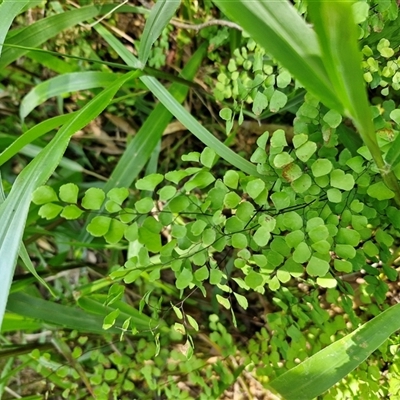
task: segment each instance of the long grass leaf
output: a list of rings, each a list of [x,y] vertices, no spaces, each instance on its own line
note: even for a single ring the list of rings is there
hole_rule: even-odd
[[[18,32],[8,39],[4,42],[17,45],[20,44],[31,47],[36,47],[53,37],[63,30],[69,28],[94,17],[99,14],[99,8],[94,6],[81,7],[82,8],[65,12],[61,14],[57,14],[43,19],[41,19],[33,24],[19,30]],[[1,69],[25,54],[29,50],[7,47],[5,47],[0,61],[0,69]]]
[[[308,9],[317,33],[320,44],[322,55],[322,59],[337,96],[341,101],[343,105],[345,114],[353,119],[356,125],[360,125],[361,122],[368,127],[367,132],[368,137],[363,138],[368,146],[368,140],[376,143],[375,132],[372,121],[372,117],[367,98],[365,86],[362,76],[361,65],[361,54],[358,47],[358,42],[357,38],[358,34],[357,26],[354,21],[352,10],[352,0],[338,2],[310,1]]]
[[[53,296],[55,296],[55,294],[49,285],[41,278],[39,274],[37,274],[35,267],[34,267],[32,262],[29,257],[28,253],[23,243],[21,243],[21,246],[19,251],[19,255],[22,261],[27,269],[42,285],[46,287]],[[1,175],[0,177],[0,204],[2,204],[6,199],[1,180]]]
[[[75,114],[73,119],[61,128],[57,134],[41,153],[23,170],[17,178],[8,197],[4,203],[0,205],[0,275],[2,279],[0,283],[0,326],[2,321],[18,252],[33,191],[39,186],[45,183],[57,166],[66,148],[70,138],[75,132],[85,126],[99,114],[110,102],[122,84],[136,76],[136,72],[130,72],[119,79],[85,105],[80,111]]]
[[[75,113],[71,113],[63,115],[54,117],[46,120],[36,125],[24,133],[16,139],[5,149],[0,154],[0,166],[6,162],[19,152],[27,145],[36,139],[56,128],[66,123],[74,117]]]
[[[20,117],[22,120],[36,107],[44,102],[49,98],[67,93],[101,87],[107,87],[118,78],[117,74],[106,72],[87,71],[83,72],[76,72],[63,74],[40,83],[33,88],[22,100],[20,106]]]
[[[8,0],[4,0],[0,5],[0,15],[2,16],[0,28],[0,55],[1,55],[3,47],[2,45],[12,23],[15,17],[19,14],[23,7],[24,7],[29,3],[33,3],[28,0],[20,1]]]
[[[371,110],[369,106],[365,85],[362,75],[361,66],[361,53],[358,47],[358,30],[353,15],[352,8],[353,0],[340,1],[342,2],[320,1],[310,1],[308,9],[317,33],[322,53],[322,59],[337,96],[341,100],[345,114],[351,117],[358,131],[369,150],[377,166],[381,170],[383,178],[386,184],[395,194],[395,200],[400,206],[400,187],[397,179],[392,172],[386,173],[386,166],[380,149],[378,145]]]
[[[176,117],[183,125],[205,144],[214,150],[221,157],[239,169],[253,176],[260,176],[254,164],[253,164],[234,152],[220,141],[210,132],[205,128],[183,107],[179,103],[157,79],[149,76],[141,76],[140,79],[153,93],[170,113]],[[98,30],[102,37],[109,43],[122,59],[129,65],[134,65],[137,61],[136,57],[132,54],[112,35],[105,29]]]
[[[18,314],[6,312],[3,319],[3,323],[0,332],[3,333],[20,330],[37,330],[43,327],[40,322],[18,315]]]
[[[152,45],[156,41],[175,13],[180,4],[180,0],[159,0],[152,8],[148,18],[141,38],[138,57],[142,64],[145,65],[149,57]]]
[[[400,329],[400,304],[397,304],[366,323],[350,334],[330,345],[297,366],[286,372],[271,382],[270,386],[280,394],[286,400],[310,400],[315,398],[323,393],[353,370],[368,357],[374,351],[380,346],[396,331]]]
[[[34,319],[60,327],[64,327],[68,329],[75,329],[81,332],[88,332],[100,334],[105,334],[102,328],[103,318],[78,309],[77,307],[69,307],[29,295],[25,293],[18,292],[10,295],[8,300],[7,309],[8,310],[19,315]],[[115,328],[111,328],[107,331],[111,333],[121,333]]]
[[[297,12],[293,6],[286,0],[270,1],[257,1],[239,0],[234,2],[234,7],[231,0],[214,0],[215,4],[230,18],[241,25],[248,33],[283,65],[295,77],[311,92],[322,100],[327,106],[338,110],[342,110],[340,99],[336,95],[321,58],[321,53],[316,35],[313,30]]]
[[[240,170],[250,175],[264,177],[257,172],[256,166],[237,154],[219,140],[210,132],[205,128],[180,104],[176,101],[160,82],[152,77],[144,76],[140,78],[152,92],[169,111],[193,134],[207,146],[211,148],[221,157]]]
[[[162,134],[172,118],[171,113],[161,104],[157,104],[131,142],[130,142],[112,173],[104,189],[106,191],[116,187],[124,186],[129,187],[137,177],[144,167],[156,145],[161,138]],[[185,66],[181,72],[181,76],[189,81],[193,79],[206,53],[207,45],[205,44],[198,49]],[[134,56],[112,35],[103,26],[99,26],[95,29],[126,62],[131,63]],[[188,87],[175,83],[170,86],[169,93],[181,104],[186,97],[188,92]]]

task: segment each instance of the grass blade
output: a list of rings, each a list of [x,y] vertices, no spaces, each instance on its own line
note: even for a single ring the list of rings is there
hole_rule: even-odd
[[[4,0],[0,5],[0,15],[2,15],[2,22],[0,28],[0,55],[1,55],[3,47],[2,45],[10,27],[15,17],[19,14],[23,7],[24,7],[31,2],[28,0],[15,2],[14,0]]]
[[[158,104],[148,117],[133,139],[129,144],[112,173],[104,189],[106,191],[116,187],[124,186],[129,187],[144,167],[161,137],[162,134],[172,118],[171,114],[162,104]],[[181,76],[188,80],[193,79],[206,53],[207,45],[203,44],[196,52],[188,62],[182,71]],[[97,26],[96,30],[123,59],[130,62],[132,54],[112,35],[103,26]],[[177,83],[173,83],[169,90],[172,96],[181,104],[186,97],[188,92],[188,87],[182,85]]]
[[[25,293],[18,292],[10,294],[7,305],[7,310],[19,315],[38,320],[60,327],[64,327],[68,329],[75,329],[81,332],[87,332],[99,334],[105,334],[102,328],[103,318],[99,316],[90,314],[75,307],[70,307],[44,300],[40,298],[29,295]],[[117,328],[110,328],[107,332],[114,333],[121,333]]]
[[[146,64],[150,54],[151,48],[155,41],[156,41],[175,13],[180,4],[180,0],[159,0],[153,7],[148,18],[141,38],[139,51],[138,54],[139,61],[144,65]]]
[[[153,93],[170,113],[174,115],[189,130],[205,144],[213,149],[217,154],[236,167],[250,175],[260,176],[254,164],[251,163],[234,152],[220,141],[210,132],[206,129],[186,111],[172,95],[155,78],[148,76],[141,76],[140,79]],[[102,36],[113,48],[124,61],[129,65],[134,65],[137,61],[134,55],[129,52],[118,40],[105,29],[100,27],[100,29],[95,27]]]
[[[47,133],[52,130],[66,123],[72,119],[75,113],[71,113],[51,118],[36,125],[24,133],[11,143],[0,155],[0,166],[6,162],[19,152],[27,145],[36,139]]]
[[[85,72],[77,72],[60,75],[43,82],[35,86],[23,99],[20,106],[20,117],[22,120],[36,107],[44,102],[49,98],[67,93],[101,87],[107,87],[118,78],[117,74],[106,72],[89,71]]]
[[[49,144],[18,176],[6,201],[0,205],[0,218],[1,222],[0,229],[0,275],[2,279],[0,283],[0,327],[2,321],[18,253],[32,194],[37,187],[45,183],[57,166],[66,148],[70,138],[74,133],[86,125],[98,115],[110,102],[122,84],[138,75],[138,73],[132,72],[120,78],[94,98],[75,114],[73,119],[63,126]]]
[[[242,157],[234,152],[219,140],[210,132],[205,128],[181,105],[171,96],[161,83],[152,77],[144,76],[140,78],[152,92],[169,111],[189,130],[200,140],[207,146],[211,148],[221,157],[240,170],[252,176],[264,177],[258,173],[255,165],[246,160]]]
[[[388,309],[353,332],[322,350],[297,366],[283,374],[271,382],[270,386],[280,394],[282,395],[285,400],[311,400],[323,393],[353,370],[368,357],[374,351],[380,346],[396,331],[400,328],[400,303]]]
[[[69,28],[94,17],[99,14],[99,8],[94,6],[81,7],[82,8],[65,12],[61,14],[57,14],[40,20],[31,25],[20,30],[10,38],[6,39],[5,43],[19,45],[19,44],[31,47],[36,47],[53,37],[63,30]],[[6,47],[0,60],[0,69],[2,69],[17,59],[25,54],[28,50]]]
[[[352,6],[353,0],[338,2],[310,1],[308,9],[316,30],[322,51],[322,59],[337,96],[341,100],[345,114],[353,119],[355,125],[364,142],[367,146],[377,166],[380,170],[385,183],[395,194],[395,200],[400,206],[400,189],[397,178],[392,172],[386,173],[386,166],[377,142],[374,124],[361,71],[361,53],[358,48],[358,30],[353,15]]]
[[[240,24],[250,35],[270,53],[294,76],[311,92],[318,97],[329,107],[341,111],[342,107],[340,100],[337,96],[329,79],[324,65],[321,58],[321,53],[316,34],[289,2],[285,0],[273,1],[260,1],[256,2],[244,0],[237,0],[232,7],[232,0],[214,0],[215,4],[229,17]]]

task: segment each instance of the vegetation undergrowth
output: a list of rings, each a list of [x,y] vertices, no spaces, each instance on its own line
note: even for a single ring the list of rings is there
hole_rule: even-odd
[[[167,1],[123,3],[2,1],[0,13],[7,16],[0,27],[1,124],[0,257],[0,398],[151,399],[367,399],[398,398],[400,386],[399,339],[393,333],[399,329],[398,282],[400,222],[400,151],[398,93],[400,86],[398,16],[397,1],[294,2],[257,2],[216,0],[212,2]]]

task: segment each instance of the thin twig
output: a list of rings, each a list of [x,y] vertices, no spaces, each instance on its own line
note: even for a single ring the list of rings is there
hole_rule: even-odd
[[[178,21],[179,20],[173,19],[170,22],[172,25],[178,27],[178,28],[194,30],[198,31],[202,29],[206,28],[210,26],[224,26],[241,31],[243,31],[243,29],[237,24],[233,22],[224,20],[213,19],[200,24],[190,24]]]

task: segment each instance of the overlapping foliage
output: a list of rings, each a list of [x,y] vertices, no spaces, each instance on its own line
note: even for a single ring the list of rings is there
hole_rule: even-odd
[[[21,102],[20,115],[29,126],[34,109],[50,98],[80,89],[90,91],[73,113],[56,116],[29,128],[18,139],[4,135],[5,148],[0,157],[5,167],[7,196],[0,208],[1,226],[0,270],[4,278],[0,300],[3,334],[15,330],[37,331],[47,326],[58,332],[51,345],[69,364],[63,365],[47,344],[35,348],[7,344],[0,355],[7,358],[0,381],[2,393],[13,375],[14,356],[48,380],[67,398],[78,398],[88,391],[96,398],[107,398],[112,393],[122,398],[151,396],[155,392],[168,398],[219,398],[237,382],[250,398],[267,387],[287,399],[342,398],[368,394],[368,398],[383,398],[398,393],[398,339],[389,337],[398,327],[398,306],[388,307],[388,295],[394,296],[399,229],[399,113],[395,103],[398,86],[397,44],[390,21],[397,19],[397,3],[312,2],[294,7],[287,2],[238,2],[234,9],[224,0],[214,3],[248,32],[237,42],[237,35],[215,26],[202,35],[221,47],[229,38],[233,55],[225,65],[214,64],[206,82],[213,89],[229,144],[250,119],[269,119],[246,160],[223,143],[182,106],[191,83],[206,54],[207,43],[200,46],[182,70],[180,79],[170,74],[161,75],[144,64],[152,59],[152,47],[176,10],[179,3],[159,0],[152,10],[128,6],[94,5],[52,14],[23,29],[8,32],[0,63],[4,67],[25,54],[30,68],[39,56],[33,49],[66,28],[95,17],[112,13],[141,13],[149,16],[135,57],[102,21],[91,25],[125,63],[102,63],[90,47],[67,61],[56,59],[57,53],[43,52],[46,67],[60,75],[38,84]],[[63,156],[71,136],[106,110],[115,112],[119,100],[133,98],[132,104],[147,116],[114,168],[107,183],[82,181],[86,169]],[[161,173],[158,169],[160,149],[158,143],[173,115],[206,146],[182,156],[183,167]],[[89,272],[81,273],[78,282],[46,283],[61,305],[39,291],[31,278],[16,279],[8,293],[18,252],[27,269],[44,279],[58,270],[87,266],[93,254],[104,263],[100,279]],[[8,161],[19,152],[28,153],[37,146],[45,146],[10,186]],[[100,351],[92,334],[103,334],[110,343],[120,333],[120,342]],[[149,114],[144,95],[150,92],[161,102]],[[1,6],[12,14],[11,21],[22,10],[5,1]],[[255,308],[257,329],[250,328],[243,315],[252,316]],[[50,233],[52,238],[39,250],[34,241]],[[47,145],[41,138],[59,126],[59,131]],[[199,7],[183,5],[183,12],[204,13]],[[161,76],[175,81],[168,89],[156,79]],[[368,102],[364,81],[374,94],[372,107]],[[222,57],[209,46],[209,59],[221,61]],[[21,243],[22,237],[38,268],[34,267]],[[234,338],[237,334],[250,341],[244,345]],[[211,362],[204,353],[214,353],[218,362]],[[135,70],[118,74],[111,68]],[[302,16],[307,9],[313,26]],[[357,38],[365,45],[359,53]],[[81,62],[92,70],[83,72]],[[63,169],[53,175],[59,162]],[[58,249],[53,255],[49,243]],[[83,155],[80,162],[91,164]]]

